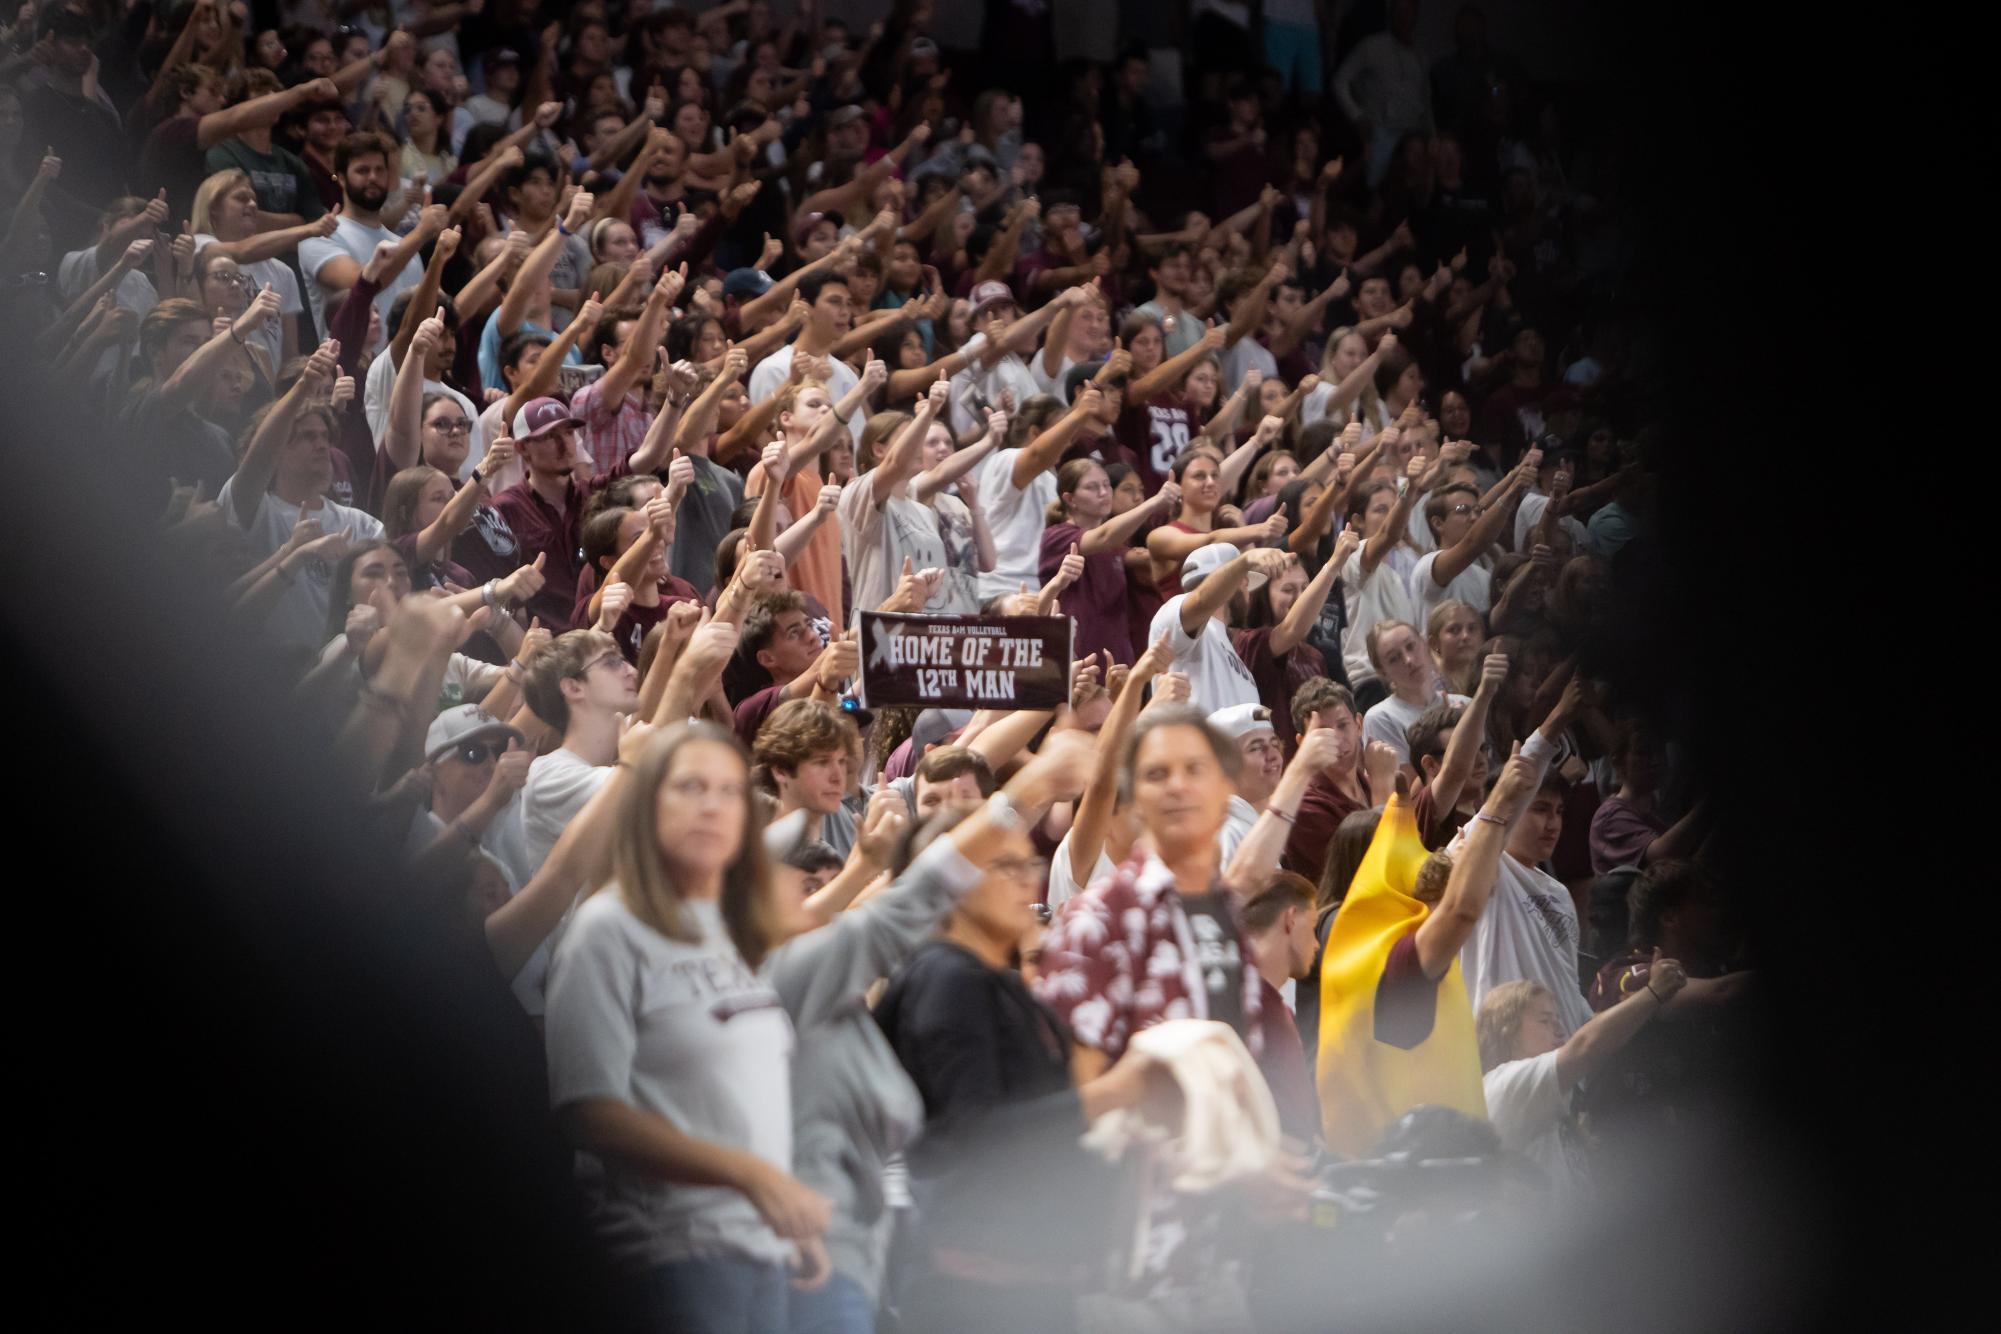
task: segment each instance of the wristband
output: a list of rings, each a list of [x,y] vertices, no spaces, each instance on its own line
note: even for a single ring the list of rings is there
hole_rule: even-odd
[[[1472,818],[1477,821],[1484,821],[1506,829],[1507,821],[1489,814],[1484,811],[1474,813]]]
[[[1274,807],[1268,807],[1266,813],[1273,815],[1281,819],[1290,825],[1296,825],[1296,814],[1289,814]]]
[[[1026,823],[1023,814],[1013,803],[1004,790],[997,790],[988,800],[984,808],[990,821],[1005,832],[1016,832],[1022,829]]]

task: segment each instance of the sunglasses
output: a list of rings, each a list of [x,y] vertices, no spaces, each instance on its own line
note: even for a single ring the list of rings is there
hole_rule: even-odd
[[[493,741],[470,741],[459,744],[454,753],[454,757],[465,763],[472,765],[479,765],[498,758],[506,752],[507,744],[503,739]]]

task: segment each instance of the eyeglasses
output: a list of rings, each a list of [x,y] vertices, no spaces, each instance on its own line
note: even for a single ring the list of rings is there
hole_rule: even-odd
[[[594,669],[608,664],[616,666],[624,666],[624,660],[623,655],[616,650],[602,655],[588,663],[578,675],[587,675]]]
[[[1047,859],[1039,857],[1018,858],[1004,858],[996,859],[988,864],[991,873],[1011,878],[1024,883],[1038,882],[1047,874],[1049,863]]]
[[[471,422],[463,417],[458,417],[453,419],[434,420],[426,424],[431,428],[450,435],[469,435],[472,427]]]
[[[479,765],[498,758],[501,754],[505,753],[506,745],[504,741],[485,742],[481,741],[468,741],[460,745],[455,753],[455,758],[470,765]]]

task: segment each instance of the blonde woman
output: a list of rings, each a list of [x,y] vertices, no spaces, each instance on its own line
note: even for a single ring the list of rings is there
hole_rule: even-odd
[[[282,366],[297,354],[296,317],[304,308],[297,278],[282,258],[292,254],[302,240],[333,235],[339,220],[332,212],[311,223],[261,232],[256,193],[246,172],[233,168],[208,176],[196,191],[190,218],[198,257],[212,248],[236,263],[252,293],[269,284],[279,297],[279,319],[265,321],[254,336],[273,367]]]
[[[1302,426],[1320,420],[1331,420],[1341,427],[1352,421],[1363,423],[1363,441],[1375,435],[1384,422],[1383,407],[1374,379],[1377,369],[1399,346],[1394,332],[1385,332],[1372,353],[1362,335],[1350,327],[1336,328],[1327,341],[1318,385],[1307,395],[1299,413]]]
[[[1482,654],[1481,650],[1486,638],[1484,618],[1474,607],[1458,599],[1446,599],[1432,609],[1426,632],[1427,643],[1450,692],[1471,696],[1480,682]]]

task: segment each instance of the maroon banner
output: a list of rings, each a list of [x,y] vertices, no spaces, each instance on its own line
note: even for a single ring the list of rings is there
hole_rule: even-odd
[[[1068,616],[962,617],[863,612],[860,619],[861,701],[869,708],[907,706],[961,709],[1054,709],[1068,703],[1073,624]]]

